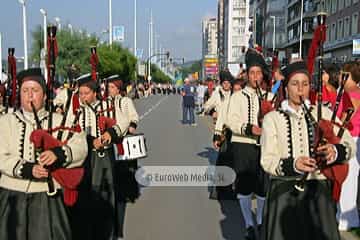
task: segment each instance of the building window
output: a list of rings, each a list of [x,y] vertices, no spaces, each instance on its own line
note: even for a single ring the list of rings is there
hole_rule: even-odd
[[[233,3],[233,7],[234,9],[239,8],[240,8],[241,2],[240,4],[240,0],[234,0]]]
[[[331,7],[331,13],[336,13],[337,9],[337,0],[332,0]]]
[[[329,42],[331,41],[331,29],[327,24],[326,29],[326,41]]]
[[[336,23],[334,23],[332,24],[331,33],[331,41],[335,41],[336,39]]]
[[[356,35],[358,33],[358,29],[359,15],[360,14],[356,13],[352,15],[352,22],[351,33],[352,35]]]
[[[340,10],[344,8],[344,1],[346,0],[338,0],[338,6],[339,4],[338,9],[339,10]]]
[[[349,36],[350,34],[350,18],[348,17],[346,17],[344,23],[344,36],[345,38]]]
[[[288,32],[288,41],[289,41],[293,40],[293,29],[291,28]]]
[[[349,7],[351,4],[351,0],[345,0],[345,7]]]
[[[232,39],[232,44],[235,45],[240,45],[241,39],[241,37],[239,36],[233,36]]]
[[[236,47],[232,47],[232,57],[234,58],[236,58],[240,57],[241,49],[241,47],[239,46],[234,46]]]
[[[331,0],[326,0],[326,12],[329,13],[331,12]]]
[[[343,20],[341,19],[339,20],[338,21],[338,27],[337,31],[338,29],[337,38],[338,40],[342,40],[343,36]]]

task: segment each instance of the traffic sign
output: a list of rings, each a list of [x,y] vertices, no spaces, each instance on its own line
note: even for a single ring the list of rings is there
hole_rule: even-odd
[[[145,76],[146,74],[146,65],[144,64],[139,64],[138,69],[138,75],[141,76]]]
[[[125,38],[125,27],[123,26],[114,26],[113,29],[113,41],[123,42]]]

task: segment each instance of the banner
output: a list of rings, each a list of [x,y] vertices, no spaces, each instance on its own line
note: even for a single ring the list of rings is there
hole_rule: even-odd
[[[354,39],[353,42],[353,53],[351,54],[356,55],[360,55],[360,39]]]

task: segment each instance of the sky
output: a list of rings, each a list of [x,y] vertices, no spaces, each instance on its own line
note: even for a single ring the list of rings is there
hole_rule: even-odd
[[[144,49],[144,54],[148,56],[148,26],[151,9],[153,14],[154,30],[158,36],[158,42],[166,49],[170,51],[172,57],[177,58],[185,57],[185,61],[201,59],[201,22],[204,18],[216,16],[217,8],[217,0],[137,0],[137,47]],[[104,40],[108,39],[108,35],[101,35],[102,31],[108,28],[108,0],[26,0],[28,33],[29,43],[28,51],[31,52],[31,33],[37,25],[42,24],[43,20],[40,10],[42,8],[47,11],[48,21],[55,23],[54,17],[59,17],[61,20],[61,27],[66,26],[70,23],[74,30],[84,30],[89,33],[95,33]],[[0,0],[0,31],[2,35],[2,57],[7,59],[7,49],[10,47],[16,47],[15,56],[23,56],[22,6],[17,0]],[[121,25],[125,26],[125,40],[123,44],[125,47],[133,48],[134,42],[134,0],[112,0],[112,5],[113,25]]]

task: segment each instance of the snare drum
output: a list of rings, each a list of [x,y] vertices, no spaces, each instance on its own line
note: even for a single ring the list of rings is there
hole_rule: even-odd
[[[117,156],[116,160],[134,160],[147,157],[146,138],[145,140],[144,134],[136,134],[134,135],[128,135],[124,137],[122,142],[124,153],[125,154],[121,155],[117,154]]]

